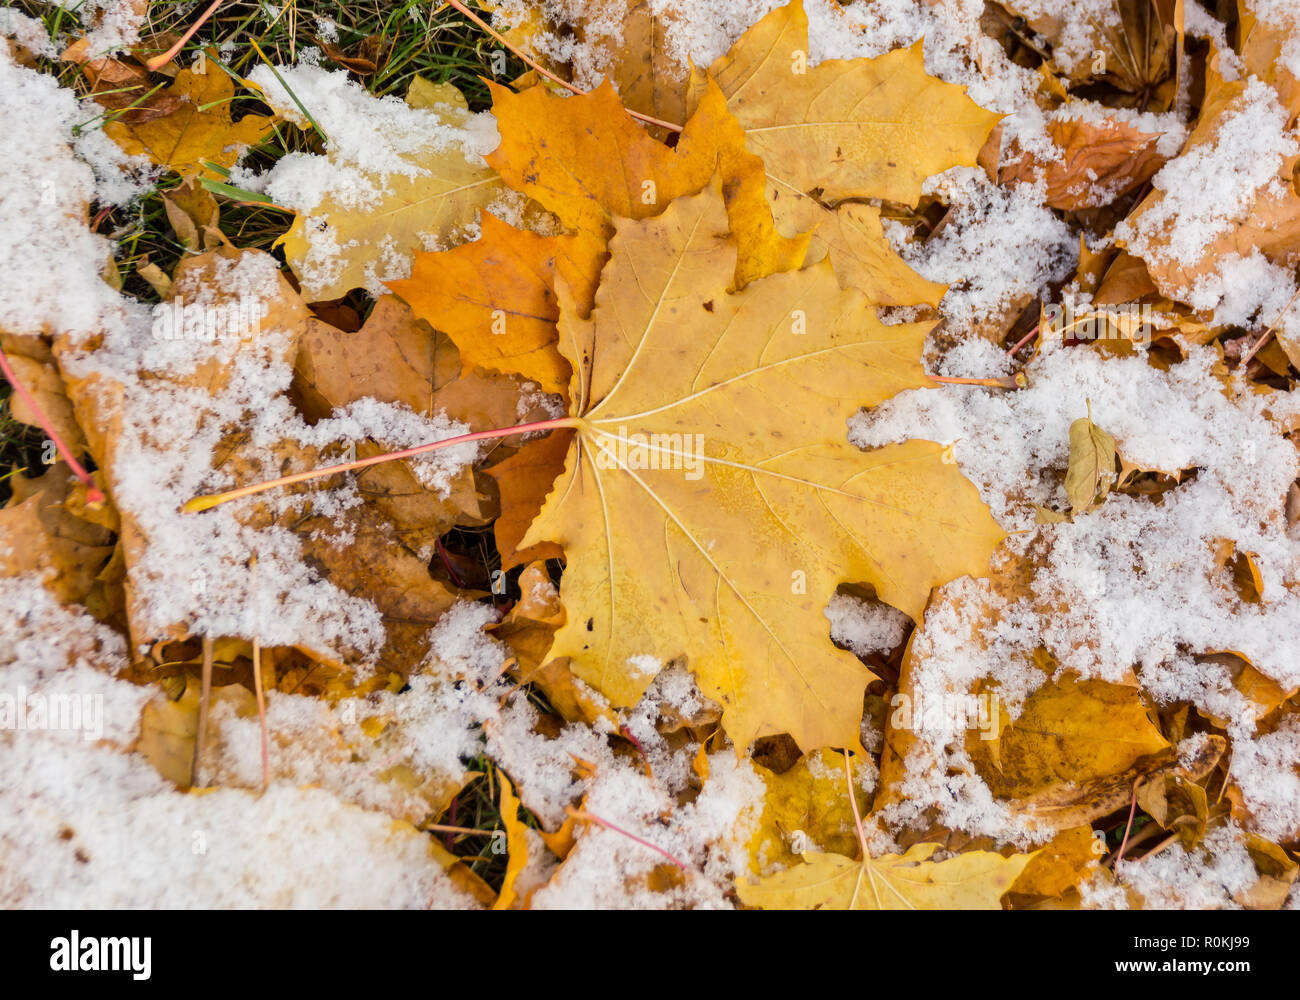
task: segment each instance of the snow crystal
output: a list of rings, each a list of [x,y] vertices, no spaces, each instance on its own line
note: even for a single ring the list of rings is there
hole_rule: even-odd
[[[925,278],[951,285],[938,308],[948,322],[948,329],[958,334],[971,331],[981,322],[1001,317],[1008,308],[1072,273],[1077,259],[1077,238],[1042,202],[1042,192],[1032,185],[1020,184],[1006,189],[991,183],[981,168],[958,167],[929,179],[922,188],[925,193],[938,195],[951,206],[940,231],[924,244],[905,239],[906,230],[897,225],[885,225],[885,233],[908,264]]]
[[[148,19],[148,4],[135,0],[54,0],[59,6],[75,14],[87,30],[92,55],[108,54],[131,45],[140,39],[140,30]]]
[[[1208,832],[1202,842],[1190,852],[1178,843],[1159,853],[1134,861],[1121,861],[1116,867],[1116,876],[1142,899],[1145,907],[1153,909],[1241,909],[1232,897],[1251,888],[1260,879],[1255,864],[1243,843],[1240,829],[1231,823]],[[1110,873],[1101,871],[1080,886],[1084,906],[1090,908],[1127,908],[1127,900],[1119,886],[1105,884]]]
[[[1197,267],[1215,239],[1244,220],[1259,196],[1284,194],[1284,186],[1278,175],[1284,158],[1300,152],[1296,132],[1286,130],[1287,116],[1272,88],[1252,76],[1243,93],[1223,115],[1211,141],[1198,144],[1164,166],[1152,179],[1152,185],[1165,196],[1135,221],[1126,220],[1116,227],[1115,235],[1134,254],[1154,263],[1176,262],[1190,268]],[[1185,300],[1197,310],[1213,310],[1223,292],[1221,285],[1199,283],[1186,291]]]
[[[304,63],[291,67],[256,66],[249,78],[263,90],[267,101],[278,112],[304,129],[312,126],[300,104],[326,135],[330,160],[301,154],[279,160],[266,187],[267,194],[281,204],[308,212],[329,192],[350,207],[367,207],[377,202],[381,192],[367,175],[383,180],[394,175],[414,177],[427,173],[412,158],[457,146],[475,162],[500,144],[493,118],[485,114],[466,116],[464,127],[449,125],[437,110],[413,108],[395,96],[374,97],[343,70],[330,70]]]
[[[13,39],[16,43],[36,55],[54,59],[59,52],[50,40],[45,26],[41,21],[27,16],[12,8],[2,8],[0,12],[0,35]]]
[[[824,612],[831,623],[830,636],[835,642],[847,647],[860,656],[876,653],[887,653],[901,645],[911,625],[910,619],[901,612],[882,603],[871,603],[846,594],[836,594]]]
[[[94,171],[73,152],[73,127],[87,119],[71,90],[60,88],[56,79],[15,64],[6,46],[0,47],[0,89],[7,97],[0,107],[0,128],[7,138],[3,146],[3,180],[0,184],[0,255],[6,263],[0,271],[0,327],[14,333],[37,333],[42,331],[93,328],[100,310],[116,295],[98,276],[110,256],[109,242],[86,227],[85,210],[96,194]]]
[[[102,725],[98,743],[84,740],[86,733],[29,727],[0,729],[0,905],[8,907],[100,908],[133,907],[472,907],[476,903],[456,888],[428,853],[424,836],[394,830],[390,817],[345,806],[326,792],[274,784],[264,797],[225,788],[200,796],[177,792],[140,756],[125,751],[138,731],[142,706],[155,692],[112,677],[126,662],[124,645],[118,635],[84,615],[58,606],[33,578],[0,580],[0,693],[96,700]]]

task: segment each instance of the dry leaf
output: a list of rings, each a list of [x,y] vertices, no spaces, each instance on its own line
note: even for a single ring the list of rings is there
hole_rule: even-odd
[[[271,129],[273,119],[250,113],[234,123],[231,117],[231,102],[235,95],[234,83],[225,72],[215,68],[209,72],[200,74],[188,69],[181,70],[164,95],[178,99],[177,109],[162,117],[131,123],[119,119],[108,123],[103,130],[130,155],[146,154],[152,161],[186,177],[204,173],[203,161],[210,161],[226,168],[233,166],[245,149],[260,142]]]
[[[808,68],[807,19],[798,0],[761,19],[706,72],[697,71],[692,77],[690,106],[694,107],[716,82],[745,132],[747,149],[762,158],[767,178],[767,195],[776,224],[782,232],[814,231],[808,257],[810,263],[829,256],[842,285],[861,289],[872,301],[887,305],[937,304],[946,287],[920,278],[901,260],[883,236],[877,207],[843,200],[879,198],[915,205],[924,178],[956,165],[973,164],[998,117],[971,103],[960,88],[926,75],[919,45],[874,59],[830,60]]]
[[[1185,196],[1185,191],[1166,192],[1157,187],[1132,212],[1125,224],[1130,235],[1116,242],[1143,259],[1151,278],[1161,294],[1173,300],[1190,302],[1200,281],[1218,274],[1224,258],[1235,254],[1248,259],[1256,250],[1275,263],[1286,264],[1300,246],[1300,200],[1295,191],[1293,175],[1300,155],[1284,155],[1276,175],[1254,192],[1248,192],[1243,207],[1224,220],[1221,226],[1214,218],[1193,233],[1197,238],[1195,251],[1173,243],[1180,223],[1195,227],[1196,219],[1184,224],[1182,205],[1166,205],[1167,198]],[[1247,80],[1226,81],[1211,62],[1207,68],[1205,98],[1197,125],[1183,148],[1184,156],[1217,144],[1225,122],[1244,107],[1248,85]],[[1190,238],[1186,233],[1181,238],[1185,244]]]
[[[827,60],[812,68],[807,65],[807,19],[798,0],[760,19],[708,72],[727,98],[727,106],[744,127],[748,148],[762,158],[769,178],[782,190],[802,196],[816,189],[821,200],[830,205],[846,198],[880,198],[915,206],[926,178],[955,166],[972,164],[999,116],[979,108],[960,88],[925,74],[920,43],[873,59]],[[698,99],[706,81],[699,73],[692,81],[693,99]]]
[[[327,193],[306,217],[299,215],[279,243],[293,272],[303,281],[305,266],[338,247],[338,257],[331,261],[327,278],[303,282],[303,295],[311,302],[340,298],[355,288],[366,287],[374,282],[371,270],[381,255],[390,265],[393,258],[408,259],[432,240],[442,242],[477,221],[478,213],[501,194],[501,179],[477,157],[453,143],[444,148],[405,157],[420,172],[414,176],[395,174],[382,178],[359,168],[381,193],[379,203],[360,208],[350,204],[346,194]],[[470,113],[448,102],[439,102],[435,109],[444,123],[460,128]],[[325,157],[334,164],[340,155],[332,151]]]
[[[940,909],[1000,909],[1000,901],[1035,855],[1006,856],[984,851],[967,852],[938,862],[929,860],[938,848],[935,844],[915,845],[904,854],[854,860],[839,854],[805,853],[801,864],[755,883],[737,882],[737,890],[743,903],[767,909],[889,910]]]
[[[1000,178],[1002,184],[1019,181],[1033,183],[1040,175],[1046,183],[1046,205],[1065,210],[1078,210],[1106,206],[1151,178],[1166,161],[1156,150],[1159,134],[1144,133],[1120,119],[1093,121],[1079,119],[1054,119],[1047,123],[1047,133],[1060,158],[1046,161],[1014,144],[1009,154],[1010,161],[1002,167]]]
[[[763,194],[763,162],[745,151],[745,138],[719,90],[706,84],[674,150],[654,140],[624,112],[609,82],[587,94],[560,99],[540,85],[516,95],[501,87],[493,86],[494,109],[502,134],[502,144],[487,159],[510,186],[534,198],[580,238],[608,237],[613,217],[643,219],[659,214],[675,198],[700,191],[717,172],[722,176],[731,224],[740,248],[735,279],[738,286],[758,276],[797,267],[804,261],[807,238],[788,239],[777,232]],[[569,256],[581,262],[599,258],[586,246]]]
[[[987,784],[999,798],[1027,798],[1056,785],[1082,785],[1103,777],[1124,772],[1144,758],[1168,755],[1170,747],[1137,688],[1069,675],[1049,681],[1027,698],[1022,711],[1014,723],[1004,719],[996,740],[968,739],[968,746]]]
[[[484,211],[480,239],[442,252],[416,255],[411,278],[387,283],[420,316],[451,336],[459,349],[465,370],[478,366],[518,374],[537,383],[547,393],[565,393],[571,370],[556,348],[555,322],[559,314],[554,292],[556,272],[563,273],[579,300],[591,302],[604,252],[604,240],[575,236],[546,237],[515,229]]]
[[[503,772],[498,771],[497,776],[501,783],[499,811],[507,836],[508,861],[500,891],[491,908],[501,910],[514,908],[519,899],[514,883],[528,862],[529,845],[525,826],[518,818],[519,802],[508,779]]]
[[[559,428],[541,439],[527,442],[515,453],[486,471],[498,483],[501,502],[501,513],[494,523],[494,535],[503,569],[510,569],[525,562],[562,558],[563,550],[553,542],[542,541],[521,549],[520,544],[540,510],[556,479],[561,474],[572,439],[572,431]]]
[[[763,811],[750,843],[751,865],[759,873],[794,865],[805,851],[823,851],[845,855],[854,854],[857,844],[853,811],[845,792],[846,780],[842,753],[823,748],[806,754],[790,769],[778,775],[760,767],[758,772],[764,781]],[[859,788],[854,788],[860,814],[868,812],[870,798]]]
[[[1116,480],[1116,445],[1113,437],[1092,422],[1088,416],[1074,421],[1069,429],[1070,455],[1065,487],[1074,516],[1086,512],[1105,499]]]
[[[0,510],[0,537],[5,541],[0,555],[0,576],[34,573],[60,603],[69,604],[84,601],[94,588],[95,581],[113,554],[113,533],[106,528],[82,519],[66,508],[75,481],[65,463],[58,462],[39,478],[29,479],[19,474],[10,479],[15,491],[9,505]]]
[[[964,573],[980,574],[1002,535],[973,488],[932,443],[915,441],[863,454],[845,440],[844,420],[857,408],[928,383],[918,361],[927,325],[881,326],[861,293],[840,290],[828,265],[771,276],[728,295],[736,251],[717,184],[699,195],[678,200],[658,219],[619,223],[590,322],[573,317],[561,293],[560,347],[576,368],[570,392],[577,431],[562,475],[522,545],[556,541],[569,558],[562,593],[568,614],[551,655],[571,657],[577,674],[620,706],[636,702],[655,672],[633,664],[687,656],[705,694],[723,705],[725,726],[739,749],[766,733],[789,733],[801,747],[856,747],[867,671],[854,656],[827,643],[823,607],[843,580],[871,582],[883,600],[918,616],[932,587]]]
[[[51,427],[75,456],[86,452],[86,442],[78,424],[61,375],[47,346],[36,337],[0,335],[0,344],[17,378],[35,400]],[[10,414],[15,421],[35,427],[43,424],[22,394],[14,392],[9,399]]]

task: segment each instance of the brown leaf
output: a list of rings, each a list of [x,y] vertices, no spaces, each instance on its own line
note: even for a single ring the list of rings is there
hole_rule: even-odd
[[[221,244],[217,228],[219,220],[219,207],[214,195],[193,178],[187,178],[180,186],[162,194],[164,209],[169,222],[183,245],[188,249],[195,252],[212,249]]]
[[[1119,118],[1097,122],[1073,119],[1054,119],[1047,124],[1047,134],[1060,155],[1060,160],[1044,160],[1014,144],[1009,153],[1011,161],[1001,168],[1000,183],[1033,182],[1040,176],[1046,181],[1046,203],[1052,207],[1067,210],[1089,209],[1109,204],[1146,181],[1162,167],[1166,159],[1155,150],[1159,134],[1144,133]]]
[[[82,520],[67,511],[65,504],[75,480],[67,466],[60,462],[53,466],[41,478],[29,480],[20,475],[14,477],[15,494],[9,506],[0,510],[0,536],[6,541],[0,556],[0,575],[11,576],[27,573],[37,573],[46,588],[63,604],[82,602],[93,588],[95,580],[113,553],[113,533],[98,525]]]
[[[54,430],[75,456],[86,452],[86,443],[80,427],[76,421],[72,404],[68,398],[65,384],[48,347],[37,337],[0,335],[0,343],[18,379],[32,396]],[[10,398],[10,412],[14,420],[38,428],[44,425],[22,394],[14,392]]]

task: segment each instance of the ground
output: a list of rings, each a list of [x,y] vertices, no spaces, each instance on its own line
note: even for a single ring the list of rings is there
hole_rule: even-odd
[[[0,7],[3,146],[0,344],[11,367],[0,425],[0,904],[13,907],[689,907],[870,905],[857,895],[810,900],[804,874],[839,865],[858,882],[918,868],[928,886],[909,906],[1275,908],[1294,905],[1300,826],[1300,409],[1296,263],[1300,260],[1300,14],[1285,2],[1022,2],[571,0],[482,4],[190,3],[89,0]],[[684,556],[670,572],[686,595],[612,627],[621,674],[587,669],[583,631],[604,636],[584,600],[602,586],[651,589],[649,558],[634,582],[598,561],[575,563],[590,540],[551,491],[588,392],[568,332],[603,337],[628,273],[651,285],[685,218],[720,219],[724,275],[699,327],[822,280],[854,335],[916,344],[882,391],[870,366],[824,372],[776,407],[785,425],[742,412],[745,428],[797,436],[808,400],[849,398],[832,445],[866,465],[897,447],[934,467],[911,491],[929,534],[875,571],[839,552],[791,602],[818,622],[804,665],[845,679],[836,708],[851,732],[776,704],[749,637],[720,622],[676,630],[698,578]],[[761,134],[771,116],[840,114],[827,96],[875,59],[916,88],[890,110],[916,122],[879,185],[853,187],[853,158],[888,160],[890,128],[798,167],[816,176],[780,202],[781,142]],[[761,268],[735,218],[738,183],[686,185],[657,205],[695,151],[704,75],[769,185],[762,231],[794,258]],[[622,136],[592,159],[627,163],[644,142],[653,182],[629,173],[623,211],[563,200],[537,149],[569,149],[557,104],[580,116],[571,173],[582,173],[580,133]],[[745,65],[747,38],[828,85],[799,109],[754,109],[727,68]],[[541,301],[524,352],[470,332],[526,257]],[[195,498],[484,430],[496,436],[196,508]],[[596,279],[586,290],[553,248],[595,232]],[[737,537],[760,565],[762,516],[716,530],[718,563]],[[911,560],[940,567],[911,598],[899,570]],[[535,115],[534,160],[510,161]],[[685,648],[717,625],[715,650]],[[665,526],[629,530],[633,549]]]

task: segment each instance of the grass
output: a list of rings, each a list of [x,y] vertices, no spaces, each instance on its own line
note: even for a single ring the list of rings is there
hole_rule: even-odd
[[[451,8],[420,0],[407,2],[346,4],[311,0],[297,0],[278,6],[244,0],[227,0],[172,60],[175,67],[189,67],[202,52],[237,78],[265,59],[278,64],[291,63],[305,48],[322,46],[322,23],[337,25],[337,50],[346,54],[371,39],[378,52],[376,72],[352,75],[374,95],[403,97],[416,76],[458,87],[476,112],[491,106],[485,79],[492,79],[492,54],[499,44]],[[146,302],[157,302],[156,292],[137,272],[148,261],[169,273],[186,252],[167,224],[161,194],[180,183],[175,175],[161,177],[154,192],[137,204],[109,211],[98,220],[97,231],[113,239],[124,291]],[[273,245],[291,225],[292,216],[282,211],[223,200],[220,229],[237,247],[277,253]],[[159,39],[138,49],[142,59],[167,46],[197,19],[207,4],[158,0],[150,5],[150,20],[141,37]],[[322,152],[321,137],[280,122],[266,140],[247,154],[243,164],[261,172],[290,152]],[[67,43],[79,34],[76,14],[50,4],[22,0],[4,4],[42,21],[51,37]],[[87,96],[91,88],[76,64],[41,59],[41,68],[66,85]],[[247,114],[271,114],[254,91],[239,87],[230,111],[235,121]],[[512,55],[506,59],[506,79],[524,73],[526,66]],[[86,122],[86,129],[100,128],[122,112],[107,112]],[[150,75],[151,84],[166,86],[170,79],[162,72]],[[348,68],[324,56],[321,63],[330,68]]]
[[[352,72],[352,77],[377,97],[403,97],[416,76],[457,86],[475,112],[490,107],[489,92],[484,80],[493,78],[493,55],[499,44],[452,8],[422,0],[346,3],[323,0],[293,0],[280,4],[227,0],[187,43],[171,63],[176,69],[190,66],[202,53],[237,79],[262,61],[290,64],[308,47],[322,48],[323,35],[338,31],[330,53],[345,58],[355,52],[376,55],[374,72]],[[96,231],[112,240],[123,292],[147,303],[158,302],[158,294],[139,271],[148,262],[171,274],[183,258],[194,253],[182,244],[168,223],[162,196],[181,183],[176,175],[163,174],[149,194],[125,207],[88,206]],[[220,196],[220,231],[238,248],[262,250],[284,259],[274,245],[294,221],[292,215],[272,207],[244,204]],[[0,381],[0,503],[12,496],[11,477],[20,470],[39,470],[45,432],[14,421],[9,408],[9,386]],[[481,756],[467,765],[483,776],[470,782],[439,822],[484,831],[503,829],[497,804],[501,785],[487,756]],[[198,19],[209,3],[157,0],[151,3],[138,61],[165,50]],[[243,164],[261,172],[291,152],[323,153],[321,135],[279,122],[267,138],[244,157]],[[83,28],[75,3],[69,9],[29,0],[10,0],[1,4],[41,21],[60,50],[81,35]],[[446,835],[450,848],[495,890],[505,873],[506,856],[493,853],[491,836]],[[445,539],[448,555],[480,563],[486,581],[500,564],[490,529],[457,529]],[[77,65],[55,59],[38,59],[38,68],[87,97],[92,88]],[[231,107],[232,118],[272,113],[254,91],[238,86]],[[82,129],[99,129],[123,112],[106,110],[87,116]],[[517,597],[517,571],[509,573],[507,593],[489,598],[498,605]],[[364,319],[372,305],[363,294],[354,293],[345,300]],[[171,84],[166,72],[151,73],[148,95]],[[511,80],[528,68],[508,54],[504,77]],[[531,698],[544,711],[552,711],[539,692],[526,688],[514,696]],[[328,68],[350,68],[325,55],[320,62]],[[525,822],[537,827],[536,819],[520,810]]]

